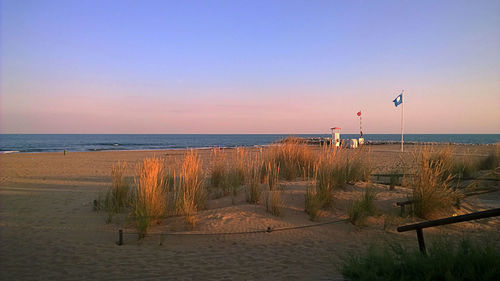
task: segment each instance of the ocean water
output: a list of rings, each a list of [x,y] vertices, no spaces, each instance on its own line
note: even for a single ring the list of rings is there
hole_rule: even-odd
[[[150,150],[217,147],[253,146],[267,145],[290,135],[283,134],[162,134],[81,134],[0,134],[0,153],[21,152],[51,152],[67,150],[72,151],[132,150]],[[450,143],[481,144],[492,144],[500,141],[500,134],[407,134],[404,142],[427,142]],[[363,137],[368,141],[380,142],[389,141],[400,141],[400,134],[367,134]],[[294,136],[301,137],[329,137],[328,134],[302,134]],[[354,134],[344,134],[340,137],[347,139],[359,137]]]

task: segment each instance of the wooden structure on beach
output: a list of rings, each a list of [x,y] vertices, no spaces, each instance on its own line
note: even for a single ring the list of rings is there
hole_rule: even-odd
[[[334,147],[340,147],[341,143],[340,138],[340,132],[341,128],[339,127],[333,127],[329,129],[332,131],[332,142],[331,142]]]

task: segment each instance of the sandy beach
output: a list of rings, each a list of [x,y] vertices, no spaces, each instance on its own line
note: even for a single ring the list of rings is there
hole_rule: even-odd
[[[264,206],[247,204],[242,191],[233,199],[229,196],[209,200],[208,209],[198,213],[196,228],[190,232],[184,229],[181,217],[166,218],[159,226],[153,227],[146,239],[138,240],[134,228],[129,226],[126,214],[115,217],[112,223],[105,223],[105,213],[93,211],[93,200],[111,185],[110,167],[119,160],[127,162],[126,177],[131,180],[138,164],[146,157],[154,156],[181,159],[186,151],[180,150],[163,151],[135,151],[48,153],[0,154],[0,280],[228,280],[342,280],[339,267],[343,259],[366,248],[374,243],[398,243],[417,248],[415,232],[398,233],[395,227],[417,220],[398,217],[399,209],[394,203],[406,200],[409,192],[408,188],[398,187],[392,192],[385,184],[360,182],[335,193],[333,207],[322,212],[318,222],[312,222],[304,211],[304,196],[307,183],[301,180],[282,181],[285,208],[282,216],[277,217],[267,213]],[[426,229],[425,234],[428,241],[441,234],[457,239],[464,236],[479,238],[487,237],[500,245],[500,222],[498,218]],[[349,202],[361,194],[368,183],[376,190],[376,205],[380,215],[369,218],[365,226],[355,226],[345,221]],[[399,145],[379,145],[371,147],[371,160],[375,173],[385,173],[402,158],[411,157],[411,145],[404,154],[398,152]],[[461,214],[500,206],[500,191],[466,198],[462,205]],[[208,235],[192,235],[197,234],[230,233],[303,226],[334,221],[338,222],[314,227],[248,234]],[[462,146],[456,149],[457,154],[486,155],[494,146]],[[204,167],[209,165],[210,150],[198,150]],[[125,229],[124,246],[116,245],[119,229]],[[498,183],[493,183],[490,187],[498,189]]]

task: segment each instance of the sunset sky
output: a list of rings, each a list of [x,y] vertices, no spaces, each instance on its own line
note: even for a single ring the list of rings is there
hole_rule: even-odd
[[[330,127],[339,126],[344,133],[357,133],[359,125],[356,113],[362,111],[364,133],[400,133],[400,107],[396,108],[391,101],[405,89],[406,133],[500,133],[500,1],[45,1],[1,0],[0,50],[0,133],[281,133],[285,134],[328,133]]]

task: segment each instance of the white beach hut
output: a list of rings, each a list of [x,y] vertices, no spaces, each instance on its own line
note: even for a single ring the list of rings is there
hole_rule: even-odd
[[[340,132],[341,128],[337,127],[334,127],[330,128],[332,132],[332,145],[334,145],[336,147],[340,147]]]

